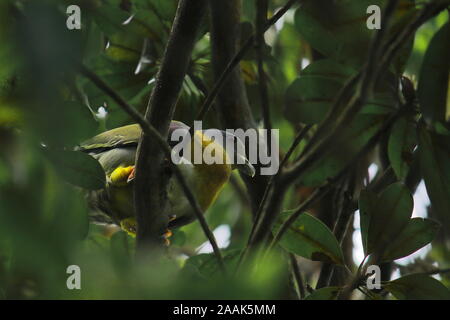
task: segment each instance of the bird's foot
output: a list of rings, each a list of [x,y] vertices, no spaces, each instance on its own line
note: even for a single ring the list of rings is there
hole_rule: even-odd
[[[135,236],[136,238],[137,228],[137,223],[135,218],[133,217],[129,217],[131,218],[127,218],[120,221],[120,225],[121,229],[125,231],[127,233],[134,238]],[[172,230],[167,229],[165,233],[163,233],[162,237],[164,240],[165,245],[168,246],[170,245],[170,239],[169,239],[173,234]],[[175,220],[175,217],[171,218]]]
[[[120,221],[120,227],[131,236],[134,238],[135,236],[136,238],[137,227],[137,223],[135,218],[133,217],[129,217],[131,218],[127,218]]]
[[[170,230],[168,228],[164,234],[163,233],[163,238],[166,246],[170,246],[170,239],[169,239],[173,234],[174,233]]]
[[[117,186],[125,186],[133,180],[135,176],[135,167],[133,166],[129,166],[127,167],[117,167],[110,175],[110,180],[112,185]]]

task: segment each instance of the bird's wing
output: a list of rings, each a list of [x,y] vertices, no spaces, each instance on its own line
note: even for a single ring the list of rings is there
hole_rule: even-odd
[[[102,133],[88,140],[83,142],[77,149],[81,151],[86,151],[105,150],[120,147],[135,146],[137,145],[142,132],[140,127],[137,123],[125,126],[116,128]]]
[[[132,124],[113,129],[102,133],[90,139],[85,141],[78,146],[76,150],[88,152],[104,151],[105,150],[121,147],[137,146],[142,132],[141,127],[137,124]],[[181,122],[172,120],[169,129],[169,134],[175,130],[180,129],[189,130],[188,126]]]

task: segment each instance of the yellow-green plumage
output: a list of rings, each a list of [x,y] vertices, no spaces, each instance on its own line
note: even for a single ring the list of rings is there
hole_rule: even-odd
[[[133,124],[108,131],[89,139],[80,146],[79,150],[89,153],[100,162],[107,175],[107,184],[103,190],[88,193],[88,201],[91,207],[104,213],[115,223],[119,225],[125,219],[134,217],[133,198],[133,183],[127,180],[134,166],[136,149],[141,133],[139,125]],[[224,161],[224,164],[198,164],[184,163],[178,165],[195,195],[203,211],[206,211],[215,200],[223,187],[231,175],[232,167]],[[170,177],[168,185],[168,206],[166,214],[170,217],[176,216],[170,225],[179,226],[194,221],[195,216],[175,177]],[[214,143],[215,150],[222,153],[223,159],[228,157],[226,152],[222,147],[198,130],[195,134],[197,141],[201,141],[202,148]],[[171,128],[188,128],[183,123],[174,121],[171,124]]]

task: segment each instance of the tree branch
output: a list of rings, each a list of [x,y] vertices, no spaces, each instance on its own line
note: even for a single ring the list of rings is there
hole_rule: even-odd
[[[202,20],[206,11],[206,0],[180,0],[160,69],[156,77],[156,83],[151,95],[145,115],[145,120],[149,122],[163,138],[167,137],[169,125],[172,119],[179,93],[191,59],[191,54],[197,39],[197,34]],[[165,155],[160,148],[154,135],[147,135],[144,131],[139,144],[136,159],[136,174],[134,190],[134,200],[137,222],[137,248],[153,247],[162,245],[162,235],[168,224],[168,216],[163,214],[166,208],[167,197],[166,190],[168,178],[164,173],[161,165]]]
[[[267,77],[264,68],[264,49],[266,44],[264,39],[265,27],[267,19],[268,4],[268,0],[256,0],[255,2],[257,14],[256,17],[256,44],[257,54],[258,76],[258,82],[260,94],[260,100],[261,108],[264,124],[264,128],[270,130],[272,127],[270,113],[269,96],[267,82]],[[269,146],[272,144],[268,141],[267,145]],[[270,134],[268,137],[270,138]]]
[[[340,187],[336,195],[336,198],[334,210],[338,211],[338,215],[333,229],[333,233],[341,246],[342,246],[349,224],[352,220],[351,218],[355,210],[353,203],[352,195],[354,194],[356,175],[353,167],[353,171],[348,175],[343,180],[340,184]],[[316,289],[319,289],[323,287],[329,286],[333,276],[335,265],[327,263],[323,263],[319,278],[317,282]]]
[[[223,128],[248,130],[247,129],[256,129],[256,124],[253,118],[248,101],[245,84],[242,78],[240,68],[231,68],[224,78],[224,73],[235,56],[238,49],[240,34],[240,22],[241,0],[229,0],[225,1],[217,0],[210,0],[211,18],[211,32],[212,64],[216,83],[221,83],[221,87],[217,92],[217,111]],[[246,185],[251,201],[251,207],[254,215],[257,210],[258,204],[263,195],[265,186],[267,183],[267,177],[259,174],[259,164],[254,164],[256,171],[256,175],[252,178],[245,175],[241,176]],[[213,88],[212,93],[216,90]]]
[[[300,268],[299,268],[297,260],[294,254],[290,253],[289,252],[289,257],[293,275],[297,285],[299,292],[299,297],[300,299],[304,299],[306,295],[304,283],[303,278],[301,274]]]
[[[336,176],[328,180],[329,181],[314,191],[307,200],[306,200],[300,205],[295,210],[290,216],[282,225],[269,246],[269,250],[273,249],[283,235],[297,218],[317,200],[324,196],[325,193],[329,191],[333,183],[337,182],[344,175],[351,170],[355,163],[363,156],[375,146],[382,134],[388,130],[393,124],[405,111],[406,107],[404,106],[386,120],[384,124],[378,131],[358,153]]]

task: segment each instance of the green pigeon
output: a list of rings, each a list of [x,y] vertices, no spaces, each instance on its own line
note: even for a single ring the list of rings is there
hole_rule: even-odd
[[[108,178],[104,189],[87,192],[87,198],[89,205],[93,210],[93,220],[116,224],[130,234],[134,236],[136,232],[136,224],[133,200],[133,192],[134,170],[137,147],[142,131],[138,124],[131,124],[104,132],[82,143],[77,150],[87,153],[99,161]],[[195,143],[203,153],[206,147],[214,150],[213,155],[222,159],[221,163],[206,164],[203,160],[200,164],[185,158],[181,152],[177,165],[197,199],[203,213],[207,210],[215,200],[230,177],[232,170],[236,168],[250,176],[254,176],[255,170],[246,157],[242,141],[237,137],[227,132],[214,129],[216,133],[214,138],[208,135],[208,131],[199,130],[194,132],[193,137],[187,136],[186,149],[195,152]],[[195,220],[195,215],[177,180],[172,173],[169,164],[170,159],[165,159],[164,172],[168,175],[167,206],[165,214],[169,217],[169,229],[187,224]],[[169,128],[169,137],[176,129],[189,134],[189,127],[180,121],[172,121]],[[230,164],[231,155],[241,158],[240,164]],[[224,146],[234,148],[230,154]],[[222,142],[215,138],[218,133],[222,138]],[[174,143],[169,139],[169,146],[174,147]]]

